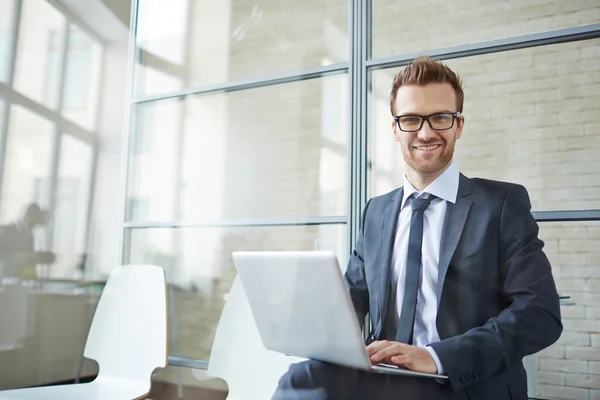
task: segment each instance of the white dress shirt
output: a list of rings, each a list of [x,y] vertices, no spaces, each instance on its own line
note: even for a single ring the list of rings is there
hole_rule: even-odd
[[[441,238],[448,202],[456,203],[459,181],[459,170],[453,161],[450,166],[437,178],[421,192],[417,191],[405,176],[401,210],[398,217],[397,230],[393,251],[391,277],[390,310],[391,326],[396,332],[399,321],[399,315],[402,309],[406,274],[406,265],[411,216],[412,212],[409,200],[410,196],[417,197],[424,193],[428,193],[436,196],[424,213],[422,252],[420,275],[420,285],[418,289],[413,338],[413,344],[418,347],[426,347],[432,356],[438,368],[438,373],[443,373],[443,369],[436,353],[429,345],[440,340],[436,325],[436,320],[438,308],[437,290],[440,247]]]

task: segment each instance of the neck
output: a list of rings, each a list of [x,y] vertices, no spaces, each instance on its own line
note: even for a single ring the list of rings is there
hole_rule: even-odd
[[[417,191],[421,192],[443,173],[451,164],[451,162],[446,165],[446,166],[439,170],[432,173],[422,173],[417,171],[413,169],[407,165],[406,172],[406,176],[408,180],[413,186]]]

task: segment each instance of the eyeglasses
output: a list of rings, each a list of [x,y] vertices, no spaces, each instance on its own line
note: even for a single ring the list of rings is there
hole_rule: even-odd
[[[400,130],[406,132],[415,132],[421,130],[422,126],[426,119],[431,129],[436,130],[447,130],[453,127],[455,118],[460,118],[461,114],[460,112],[440,112],[442,113],[437,113],[426,116],[412,115],[395,116],[394,118]]]

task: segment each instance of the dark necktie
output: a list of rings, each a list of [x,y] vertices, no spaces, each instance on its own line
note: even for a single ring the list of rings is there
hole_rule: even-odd
[[[411,198],[411,204],[412,212],[411,217],[406,266],[406,276],[403,301],[396,337],[396,341],[404,343],[412,344],[413,338],[413,334],[420,274],[422,241],[423,237],[423,217],[425,211],[435,196],[427,194],[420,198]]]

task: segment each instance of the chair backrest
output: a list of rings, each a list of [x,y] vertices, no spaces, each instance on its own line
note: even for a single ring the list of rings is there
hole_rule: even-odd
[[[110,275],[97,306],[87,339],[84,355],[97,361],[99,365],[99,377],[114,377],[144,381],[150,385],[151,374],[155,368],[166,366],[168,357],[167,304],[166,283],[164,270],[158,266],[148,265],[127,265],[117,267]]]
[[[260,338],[247,298],[240,280],[236,277],[228,294],[225,305],[218,324],[212,348],[208,369],[208,374],[223,379],[227,382],[229,389],[228,400],[243,399],[247,400],[271,398],[277,386],[279,379],[288,369],[291,363],[302,361],[303,359],[282,354],[265,349]]]

